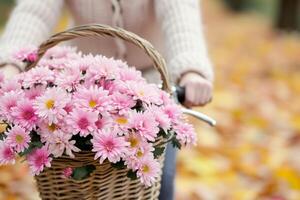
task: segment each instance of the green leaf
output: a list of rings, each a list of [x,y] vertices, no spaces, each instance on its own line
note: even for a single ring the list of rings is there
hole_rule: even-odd
[[[6,135],[4,133],[0,133],[0,140],[4,140]]]
[[[33,142],[40,142],[41,141],[40,137],[41,136],[36,133],[38,132],[32,131],[31,131],[30,135],[32,143]]]
[[[162,155],[165,149],[165,147],[155,147],[155,148],[154,152],[153,150],[154,158],[158,158],[161,154]]]
[[[123,160],[120,161],[116,163],[111,163],[112,167],[113,167],[119,170],[126,168],[125,164]]]
[[[167,138],[168,136],[168,134],[163,130],[165,129],[160,128],[158,135],[158,137],[162,136],[163,138]]]
[[[34,150],[42,147],[44,145],[39,141],[34,141],[36,142],[32,142],[30,143],[28,148],[23,151],[24,152],[19,153],[19,156],[25,156],[29,154]]]
[[[139,112],[143,112],[144,111],[143,102],[139,99],[138,99],[135,106],[130,109],[133,109]]]
[[[74,168],[72,176],[73,179],[78,180],[82,180],[90,176],[90,174],[97,168],[93,165],[88,165],[86,166]]]
[[[127,174],[127,177],[131,179],[132,180],[136,180],[137,178],[137,176],[136,171],[130,170],[129,170]]]
[[[175,137],[173,137],[171,142],[174,148],[177,147],[175,148],[181,149],[181,144],[178,139],[174,136]]]
[[[38,141],[34,142],[31,142],[32,146],[36,147],[37,148],[41,148],[43,146],[42,142]]]
[[[71,139],[76,141],[75,146],[82,150],[87,151],[91,151],[92,149],[92,145],[91,141],[92,137],[91,135],[85,136],[87,137],[82,137],[78,134],[77,134],[72,137],[73,138]]]

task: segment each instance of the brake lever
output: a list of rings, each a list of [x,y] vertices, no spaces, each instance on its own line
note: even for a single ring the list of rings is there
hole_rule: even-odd
[[[183,107],[182,110],[183,113],[194,117],[207,123],[211,126],[215,126],[217,121],[203,113],[190,109]],[[176,86],[172,86],[172,93],[176,101],[182,105],[185,101],[185,89],[184,87]]]
[[[205,114],[191,109],[183,108],[182,107],[182,112],[185,114],[192,116],[207,123],[211,126],[216,126],[216,121],[210,117]]]

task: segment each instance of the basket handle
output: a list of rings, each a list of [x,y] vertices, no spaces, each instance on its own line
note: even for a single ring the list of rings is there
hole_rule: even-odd
[[[116,37],[132,43],[143,50],[151,59],[156,69],[160,74],[161,78],[163,82],[163,86],[162,89],[170,93],[171,89],[166,64],[163,58],[158,51],[154,49],[154,48],[148,41],[133,33],[118,27],[112,27],[107,25],[97,24],[93,24],[87,25],[78,26],[62,32],[57,33],[52,36],[47,40],[40,45],[37,52],[38,58],[35,62],[29,63],[24,70],[28,70],[36,66],[38,62],[47,50],[57,45],[58,43],[69,40],[79,37],[102,36],[107,36]]]

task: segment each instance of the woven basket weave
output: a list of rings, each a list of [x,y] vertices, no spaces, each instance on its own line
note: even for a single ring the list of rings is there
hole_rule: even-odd
[[[80,152],[75,154],[75,159],[64,156],[53,160],[51,168],[47,168],[38,176],[36,176],[37,185],[39,190],[40,196],[43,200],[124,200],[157,200],[159,195],[161,177],[158,178],[156,183],[152,186],[147,188],[137,180],[131,180],[126,176],[129,169],[114,169],[108,161],[100,165],[98,160],[94,161],[94,152]],[[120,28],[115,28],[104,25],[95,24],[91,25],[79,26],[54,35],[40,46],[38,50],[38,59],[35,63],[27,64],[26,71],[36,66],[39,60],[48,49],[63,41],[73,39],[77,37],[106,36],[116,37],[134,44],[143,50],[153,61],[153,65],[160,74],[163,82],[163,90],[170,92],[170,88],[167,71],[164,59],[160,55],[149,42],[132,33]],[[61,171],[67,167],[81,167],[86,165],[94,165],[96,168],[88,178],[79,181],[71,179],[64,179]],[[163,168],[164,153],[158,160]],[[164,143],[162,138],[155,143]]]

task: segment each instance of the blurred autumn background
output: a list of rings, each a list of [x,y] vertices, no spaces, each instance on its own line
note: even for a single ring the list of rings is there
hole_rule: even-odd
[[[219,124],[214,128],[192,119],[199,134],[198,146],[179,152],[176,185],[177,200],[251,200],[255,199],[268,200],[300,200],[300,194],[300,52],[300,0],[202,0],[203,20],[210,53],[215,66],[216,77],[214,97],[213,102],[205,108],[196,108],[215,118]],[[39,199],[33,180],[28,174],[25,162],[14,166],[0,167],[0,200],[7,200],[18,199],[25,200]],[[0,0],[0,23],[2,28],[5,23],[13,5],[12,1]],[[67,23],[68,18],[66,13],[56,31],[63,29]]]

